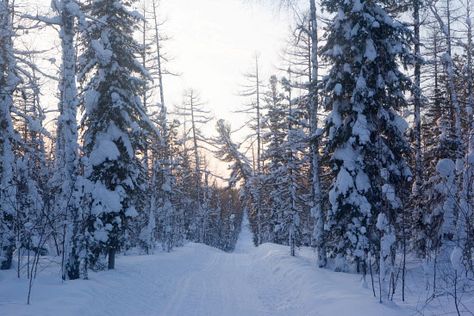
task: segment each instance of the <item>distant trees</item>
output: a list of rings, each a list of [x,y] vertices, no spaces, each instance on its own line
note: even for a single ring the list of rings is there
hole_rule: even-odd
[[[204,147],[203,143],[205,140],[201,130],[202,126],[210,122],[212,118],[209,111],[205,110],[198,94],[195,90],[191,89],[184,92],[182,105],[176,108],[176,115],[182,117],[184,129],[183,140],[184,150],[190,155],[192,167],[192,171],[190,180],[193,185],[193,199],[194,204],[192,213],[187,215],[192,219],[191,227],[189,231],[189,238],[198,242],[203,242],[204,238],[204,228],[208,210],[204,206],[205,199],[206,195],[204,191],[203,175],[205,174],[205,166],[202,157],[202,151]],[[188,148],[188,141],[190,145]]]

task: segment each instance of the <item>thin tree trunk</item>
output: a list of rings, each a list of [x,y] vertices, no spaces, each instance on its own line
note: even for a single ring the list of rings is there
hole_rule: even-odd
[[[198,215],[201,221],[203,220],[202,215],[203,212],[201,202],[201,190],[202,192],[201,183],[200,161],[199,156],[199,150],[197,138],[197,134],[195,118],[194,111],[194,102],[193,98],[195,98],[191,92],[190,99],[191,121],[192,126],[191,127],[193,135],[193,143],[195,159],[196,189],[197,191]],[[199,242],[203,242],[204,240],[202,225],[200,225],[199,238]]]
[[[407,253],[406,244],[406,233],[404,230],[403,243],[403,253],[402,272],[402,300],[404,303],[405,299],[405,287],[406,269],[406,257]]]
[[[156,4],[156,0],[152,0],[153,14],[154,23],[155,35],[156,50],[157,56],[158,79],[160,96],[160,100],[162,108],[163,110],[165,107],[164,89],[163,84],[163,73],[162,68],[161,53],[160,40],[159,28],[157,12]]]
[[[374,297],[376,297],[375,286],[373,273],[372,262],[371,255],[369,252],[369,271],[371,279],[371,284]]]
[[[473,199],[472,192],[474,176],[474,162],[468,157],[474,154],[474,124],[473,115],[474,103],[472,63],[472,51],[473,47],[472,42],[472,29],[471,6],[471,0],[466,0],[467,43],[466,51],[467,59],[467,73],[466,77],[467,93],[466,113],[468,117],[468,151],[466,157],[466,167],[463,176],[463,188],[462,197],[464,200],[465,209],[461,209],[461,215],[458,219],[458,226],[457,230],[459,235],[458,238],[460,246],[464,253],[464,258],[471,272],[473,271],[472,262],[472,249],[473,245],[472,240],[472,233],[471,220],[473,213],[472,209],[473,205]]]
[[[256,120],[257,126],[256,124],[257,140],[257,173],[260,175],[262,171],[261,150],[262,152],[261,143],[261,119],[260,96],[260,82],[259,77],[260,79],[258,57],[256,56],[255,62],[256,88],[256,116],[257,114]]]
[[[295,241],[296,227],[295,222],[297,213],[296,204],[296,196],[294,178],[293,168],[295,168],[295,159],[292,147],[294,141],[292,135],[293,128],[292,119],[292,101],[291,86],[289,89],[288,100],[289,106],[287,119],[288,123],[287,139],[288,141],[288,162],[289,184],[288,182],[289,189],[290,205],[291,209],[290,220],[289,239],[290,251],[291,256],[295,256],[296,252],[296,239]],[[292,72],[288,71],[289,79],[291,83],[291,73]]]
[[[420,192],[423,181],[423,164],[421,142],[421,65],[420,42],[420,0],[413,0],[414,35],[414,52],[415,56],[414,75],[414,89],[413,93],[414,101],[414,122],[415,126],[414,130],[415,142],[415,171],[414,194],[416,198]]]
[[[310,12],[311,60],[311,78],[309,94],[310,96],[310,126],[311,148],[311,161],[312,179],[311,183],[312,187],[313,205],[311,212],[315,223],[314,224],[313,238],[316,244],[318,255],[318,267],[325,267],[327,263],[324,227],[324,216],[321,203],[322,199],[320,176],[319,153],[319,142],[317,134],[318,128],[318,72],[319,68],[318,57],[318,39],[317,24],[316,1],[310,0]]]
[[[115,269],[115,261],[116,249],[113,247],[109,247],[108,250],[108,270]]]

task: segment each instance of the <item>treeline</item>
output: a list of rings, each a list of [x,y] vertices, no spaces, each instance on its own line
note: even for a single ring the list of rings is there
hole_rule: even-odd
[[[87,271],[114,267],[116,254],[135,247],[149,254],[159,245],[167,252],[187,241],[202,242],[230,252],[234,247],[240,227],[242,212],[237,190],[219,186],[209,169],[203,154],[205,145],[200,126],[209,120],[194,91],[186,91],[184,104],[175,112],[176,119],[169,119],[164,97],[163,76],[172,75],[165,68],[167,57],[163,50],[166,37],[161,32],[162,23],[158,15],[158,1],[147,1],[140,11],[131,8],[139,2],[113,0],[95,1],[53,0],[49,16],[34,14],[16,1],[1,0],[0,8],[0,269],[11,269],[15,258],[19,277],[25,274],[31,279],[35,278],[40,256],[47,254],[61,257],[62,279],[87,278]],[[54,29],[61,47],[60,58],[50,58],[48,68],[41,62],[51,52],[27,49],[22,46],[31,34],[43,34],[47,28],[51,35]],[[46,80],[57,82],[58,114],[52,114],[48,86]],[[55,130],[45,129],[46,121],[55,118]],[[54,75],[54,62],[59,66],[59,73]]]

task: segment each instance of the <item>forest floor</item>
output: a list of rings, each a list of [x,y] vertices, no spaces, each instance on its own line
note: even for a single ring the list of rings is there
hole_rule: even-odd
[[[0,272],[0,315],[79,315],[83,316],[96,315],[131,315],[144,316],[148,315],[177,316],[297,316],[302,315],[327,316],[373,316],[391,316],[418,315],[416,304],[397,305],[393,303],[381,304],[372,295],[371,289],[363,287],[360,276],[317,269],[314,264],[314,253],[309,249],[300,249],[297,257],[289,257],[288,247],[271,244],[264,244],[257,248],[252,246],[250,232],[244,227],[234,253],[227,253],[203,245],[191,243],[170,253],[159,253],[148,256],[119,256],[116,270],[90,274],[90,280],[60,281],[57,265],[49,264],[39,275],[34,285],[31,305],[25,304],[28,285],[26,279],[17,279],[14,271]]]

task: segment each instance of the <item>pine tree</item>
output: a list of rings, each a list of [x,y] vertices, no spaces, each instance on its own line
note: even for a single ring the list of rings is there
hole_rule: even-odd
[[[395,270],[394,266],[396,243],[397,216],[403,207],[403,188],[411,178],[411,173],[405,159],[410,147],[404,137],[406,122],[397,114],[397,110],[406,105],[404,93],[410,86],[410,81],[398,68],[398,58],[405,62],[411,59],[407,41],[410,35],[409,29],[386,12],[383,2],[353,0],[349,1],[323,1],[324,7],[336,16],[327,31],[327,42],[322,51],[323,58],[333,65],[324,81],[325,103],[330,112],[326,125],[329,141],[326,149],[331,156],[333,164],[333,182],[329,194],[330,208],[328,212],[327,230],[331,232],[331,246],[336,258],[336,269],[348,269],[348,264],[355,263],[359,271],[365,274],[369,255],[374,253],[378,259],[383,295],[387,295],[389,287],[394,281]]]
[[[85,176],[90,183],[88,187],[90,198],[90,213],[88,223],[88,229],[91,236],[91,258],[93,264],[101,253],[108,254],[108,268],[113,269],[115,265],[115,254],[121,247],[129,223],[137,214],[139,192],[143,190],[144,175],[142,166],[137,154],[144,151],[145,131],[153,128],[140,101],[146,72],[137,59],[140,53],[140,46],[133,37],[133,33],[142,17],[129,7],[136,1],[105,0],[93,2],[85,6],[86,13],[92,18],[82,36],[85,49],[80,56],[80,79],[84,87],[82,104],[85,114],[83,121],[84,137],[84,151],[87,158],[87,164],[85,168]]]

